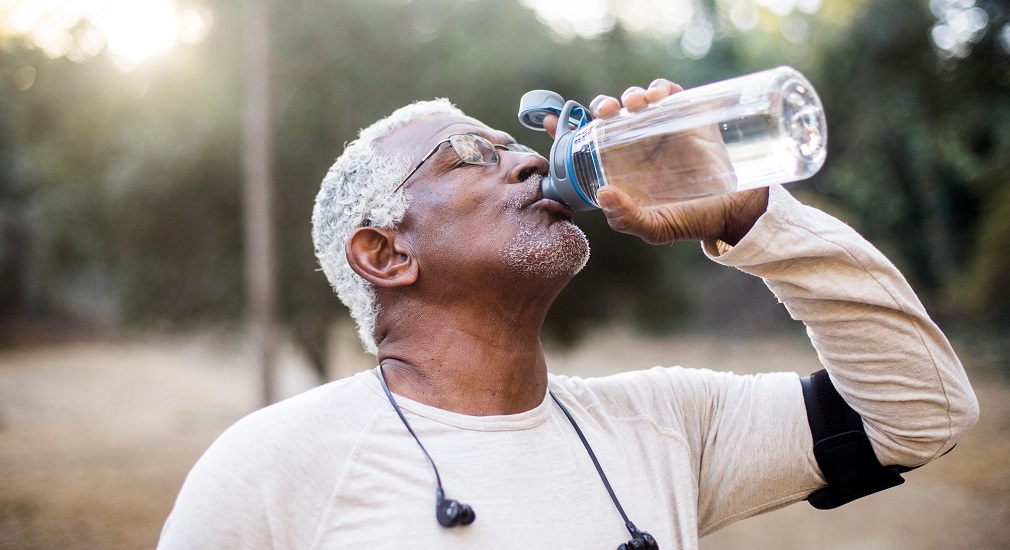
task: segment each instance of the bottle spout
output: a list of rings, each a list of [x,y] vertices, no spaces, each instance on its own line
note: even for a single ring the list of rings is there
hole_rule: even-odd
[[[577,211],[586,211],[599,208],[598,205],[584,197],[576,188],[575,184],[568,178],[552,170],[552,174],[543,178],[540,183],[542,197],[548,199],[553,200],[564,204]]]
[[[562,194],[558,190],[555,184],[554,178],[548,175],[543,177],[540,183],[542,196],[548,199],[567,204]]]

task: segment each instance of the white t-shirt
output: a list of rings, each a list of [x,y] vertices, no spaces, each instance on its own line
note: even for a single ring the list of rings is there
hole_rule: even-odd
[[[200,459],[188,477],[164,529],[159,548],[491,548],[614,548],[631,538],[570,422],[548,394],[537,408],[517,415],[476,417],[457,414],[398,397],[398,403],[437,464],[447,496],[472,505],[478,519],[471,525],[446,530],[435,519],[435,477],[430,465],[391,407],[373,370],[325,385],[250,415],[227,430]],[[779,373],[749,376],[674,367],[635,371],[594,379],[550,376],[549,385],[578,421],[632,522],[655,537],[661,548],[697,548],[697,538],[737,520],[800,500],[824,483],[815,461],[797,374]],[[837,389],[861,416],[877,455],[884,464],[919,465],[945,452],[977,419],[977,404],[960,363],[903,278],[871,245],[835,218],[798,203],[782,189],[774,187],[767,212],[736,247],[706,242],[705,251],[715,260],[762,277],[796,319],[802,320]]]

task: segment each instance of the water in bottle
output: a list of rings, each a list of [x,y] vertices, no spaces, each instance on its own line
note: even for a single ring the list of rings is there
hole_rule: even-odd
[[[614,118],[591,120],[585,108],[574,102],[564,103],[557,94],[538,90],[524,95],[520,115],[523,124],[541,130],[543,117],[550,111],[577,125],[577,129],[561,123],[551,151],[551,175],[543,180],[544,196],[567,203],[576,210],[597,209],[596,192],[602,184],[618,186],[643,206],[677,202],[805,179],[817,172],[825,161],[827,132],[822,106],[812,86],[799,72],[787,67],[779,68],[679,92],[638,112],[623,112]]]

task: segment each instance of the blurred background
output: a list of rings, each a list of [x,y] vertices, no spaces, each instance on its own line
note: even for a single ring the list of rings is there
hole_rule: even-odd
[[[261,405],[370,366],[345,311],[316,267],[309,231],[312,202],[327,169],[358,130],[412,100],[448,97],[465,112],[546,153],[549,137],[521,128],[515,116],[521,94],[542,87],[583,102],[664,76],[689,87],[785,64],[799,68],[815,85],[826,108],[830,135],[827,165],[812,180],[789,185],[794,195],[847,221],[896,262],[958,350],[982,398],[982,423],[952,455],[909,477],[917,482],[826,514],[801,505],[729,528],[703,541],[703,548],[999,548],[1010,547],[1010,369],[1003,358],[1010,350],[1010,10],[1006,0],[306,0],[299,2],[200,0],[0,0],[0,548],[140,548],[153,546],[183,478],[203,450],[228,425]],[[590,375],[663,363],[738,371],[817,370],[816,357],[802,333],[760,281],[709,263],[694,244],[655,248],[609,230],[600,212],[577,216],[594,247],[591,262],[559,298],[544,330],[553,371]]]

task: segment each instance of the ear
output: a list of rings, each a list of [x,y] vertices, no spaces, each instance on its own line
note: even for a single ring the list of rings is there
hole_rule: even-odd
[[[381,287],[390,287],[409,286],[418,279],[418,266],[410,252],[397,240],[398,234],[387,229],[374,227],[360,227],[352,234],[346,247],[346,257],[352,269],[359,275],[374,285]]]

